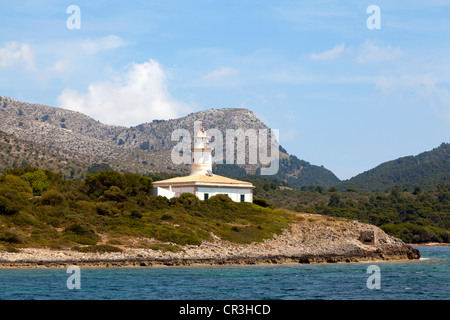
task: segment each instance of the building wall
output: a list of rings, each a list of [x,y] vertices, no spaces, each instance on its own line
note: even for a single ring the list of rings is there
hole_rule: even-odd
[[[163,196],[169,199],[173,197],[175,197],[175,193],[167,189],[159,187],[153,187],[151,193],[154,196]]]
[[[253,200],[252,189],[230,188],[205,187],[198,187],[197,192],[195,193],[197,197],[201,200],[205,200],[205,194],[207,193],[209,198],[215,195],[220,194],[227,194],[233,201],[237,202],[241,202],[241,195],[244,195],[245,202],[252,202]]]
[[[194,187],[172,187],[172,191],[175,193],[175,197],[179,197],[182,193],[190,193],[195,194],[195,190]]]
[[[200,187],[196,188],[192,187],[172,187],[172,192],[167,189],[159,187],[152,188],[152,195],[159,195],[167,197],[167,198],[178,197],[183,193],[190,193],[194,194],[201,200],[205,200],[205,194],[207,193],[209,198],[215,195],[220,194],[225,194],[229,196],[233,201],[237,202],[241,202],[241,195],[244,195],[245,202],[253,202],[253,195],[251,187],[247,189],[243,188],[229,188],[207,187]]]

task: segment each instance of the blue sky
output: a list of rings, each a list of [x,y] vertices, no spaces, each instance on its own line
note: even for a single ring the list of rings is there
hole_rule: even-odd
[[[0,6],[0,94],[19,100],[77,110],[105,123],[129,126],[158,119],[180,117],[192,112],[213,108],[242,107],[252,109],[269,127],[280,130],[280,143],[292,155],[332,170],[340,179],[347,179],[388,160],[429,150],[450,139],[450,2],[445,1],[196,1],[48,1],[1,1]],[[380,6],[381,29],[367,29],[366,22],[370,15],[365,10],[372,4]],[[70,4],[80,7],[81,29],[67,29],[66,21],[71,15],[66,12]]]

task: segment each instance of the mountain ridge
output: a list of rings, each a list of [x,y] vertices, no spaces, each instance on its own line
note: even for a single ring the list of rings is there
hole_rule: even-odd
[[[363,191],[375,191],[373,192],[383,191],[396,185],[413,190],[417,186],[424,188],[434,187],[439,183],[450,182],[450,143],[443,142],[440,146],[416,155],[405,156],[389,161],[385,162],[350,179],[342,181],[338,186],[339,189],[354,188]]]
[[[0,96],[0,131],[12,136],[19,140],[9,139],[17,145],[32,144],[36,144],[36,152],[40,153],[45,163],[55,162],[60,164],[58,168],[65,175],[74,168],[61,169],[61,163],[74,160],[71,164],[80,167],[85,171],[87,167],[99,164],[108,164],[113,170],[143,174],[162,173],[181,175],[189,173],[189,165],[174,165],[171,159],[171,151],[178,142],[171,140],[172,132],[176,129],[185,128],[192,134],[194,121],[201,120],[207,128],[217,129],[224,133],[228,129],[260,129],[271,130],[250,109],[240,108],[214,108],[193,113],[176,119],[156,120],[129,127],[104,124],[80,112],[37,104],[21,102],[8,97]],[[280,156],[280,169],[275,175],[269,177],[290,186],[299,188],[319,185],[326,188],[336,187],[342,190],[352,188],[364,191],[383,191],[395,185],[410,188],[420,185],[424,188],[432,187],[441,182],[450,181],[450,144],[444,143],[438,147],[415,156],[408,156],[388,161],[347,180],[341,180],[331,171],[298,158],[279,146]],[[261,164],[253,165],[245,165],[227,164],[228,169],[224,169],[223,165],[216,167],[222,170],[217,174],[229,175],[232,179],[244,175],[258,175]],[[6,165],[13,163],[17,166],[23,165],[20,161],[11,160],[4,149],[2,154],[3,159],[0,170],[6,169]],[[56,159],[50,159],[53,153]]]
[[[38,144],[49,150],[65,157],[77,155],[80,160],[92,165],[101,162],[110,164],[112,169],[143,174],[163,172],[167,173],[184,174],[189,172],[189,165],[174,165],[171,160],[171,150],[178,142],[170,140],[174,129],[185,128],[192,134],[194,121],[201,120],[208,128],[217,129],[224,133],[229,129],[241,129],[245,131],[249,129],[266,129],[270,135],[270,130],[250,109],[240,108],[230,108],[210,109],[192,113],[180,118],[165,120],[155,120],[130,127],[107,125],[78,112],[44,105],[21,102],[8,97],[0,96],[0,113],[2,117],[0,124],[0,130],[23,140]],[[331,171],[312,165],[305,161],[293,171],[285,163],[290,164],[291,160],[282,160],[293,158],[280,146],[280,153],[281,165],[280,170],[281,178],[285,178],[297,186],[319,183],[311,174],[303,181],[302,171],[311,171],[319,176],[323,176],[322,171],[326,170],[326,176],[330,176],[330,181],[319,181],[331,186],[338,180]],[[262,164],[246,164],[240,166],[245,168],[247,174],[255,174]],[[224,144],[224,156],[226,150]]]

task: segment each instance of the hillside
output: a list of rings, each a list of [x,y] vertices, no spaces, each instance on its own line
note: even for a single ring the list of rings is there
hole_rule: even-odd
[[[340,183],[340,180],[336,177],[334,173],[322,166],[313,165],[306,161],[298,159],[295,155],[291,155],[288,157],[280,159],[280,168],[282,168],[273,178],[280,180],[291,186],[299,188],[306,186],[315,186],[319,185],[328,188],[336,185]]]
[[[373,260],[416,259],[420,257],[419,252],[398,239],[391,237],[375,226],[338,218],[295,212],[248,203],[236,203],[224,195],[218,195],[204,201],[191,194],[183,194],[178,198],[169,199],[149,195],[152,186],[151,179],[135,174],[122,174],[111,170],[89,175],[82,181],[62,180],[60,176],[47,170],[28,168],[9,170],[0,176],[0,266],[60,266],[65,264],[115,266],[180,265],[204,263],[208,264],[265,263],[298,262],[302,263],[323,262],[349,262]],[[372,243],[366,243],[364,234],[373,235],[377,239]]]
[[[174,165],[171,160],[171,151],[178,142],[170,140],[173,130],[182,128],[187,129],[192,135],[194,121],[203,121],[207,128],[220,130],[226,138],[226,129],[269,129],[264,123],[259,120],[253,112],[247,109],[235,108],[212,109],[190,114],[179,119],[159,120],[128,128],[103,124],[78,112],[36,104],[25,103],[6,97],[0,97],[0,130],[5,132],[19,139],[36,144],[41,148],[65,158],[73,158],[76,154],[77,160],[86,165],[92,165],[98,163],[108,163],[113,169],[124,172],[133,172],[143,174],[154,173],[185,174],[189,171],[187,165]],[[280,169],[276,178],[298,187],[306,185],[334,185],[339,181],[335,175],[326,169],[288,155],[286,151],[280,147]],[[247,165],[241,166],[247,174],[256,174],[260,165]],[[224,142],[224,156],[226,153],[226,147]]]
[[[115,170],[146,173],[146,172],[164,172],[169,171],[183,172],[183,168],[174,168],[170,160],[170,152],[156,150],[150,153],[146,150],[134,149],[126,149],[115,141],[115,136],[128,128],[105,125],[80,113],[68,110],[36,104],[25,103],[6,97],[0,97],[0,130],[26,141],[36,144],[50,152],[69,158],[75,155],[84,164],[109,163]]]
[[[432,188],[441,183],[450,182],[450,143],[442,143],[440,146],[430,151],[424,152],[418,155],[404,157],[384,163],[337,185],[339,189],[344,190],[348,188],[354,188],[363,191],[371,191],[376,192],[383,191],[396,185],[412,190],[417,186],[426,189]]]
[[[235,108],[212,109],[193,113],[177,119],[159,120],[128,128],[103,124],[78,112],[36,104],[20,102],[10,98],[0,96],[0,130],[28,145],[24,150],[34,148],[45,155],[28,159],[28,155],[20,152],[20,161],[7,153],[7,146],[1,150],[4,162],[0,167],[23,166],[31,159],[33,166],[44,168],[52,162],[60,163],[58,167],[53,166],[47,167],[53,170],[62,170],[64,177],[74,176],[65,172],[77,171],[80,178],[87,172],[86,168],[93,165],[104,164],[117,171],[144,174],[161,173],[175,175],[186,174],[189,170],[188,165],[174,165],[171,159],[171,150],[178,142],[170,140],[173,130],[185,128],[192,134],[194,121],[203,121],[207,129],[219,129],[226,138],[226,129],[270,129],[249,109]],[[269,177],[280,184],[298,188],[320,185],[325,188],[335,186],[342,190],[353,188],[363,191],[383,191],[396,185],[412,190],[416,185],[426,189],[432,188],[440,183],[450,181],[450,143],[443,143],[440,147],[416,156],[405,157],[384,163],[349,180],[341,181],[329,170],[321,166],[317,166],[290,154],[280,146],[280,167],[277,174]],[[258,175],[261,164],[247,165],[224,164],[216,167],[216,173],[233,178]],[[224,156],[226,153],[226,145],[224,140]],[[70,165],[63,163],[73,161]]]
[[[74,153],[65,155],[50,151],[39,145],[22,140],[4,132],[0,131],[0,173],[12,168],[21,168],[29,166],[51,170],[59,174],[66,179],[78,179],[82,178],[87,170],[87,166],[84,157]]]

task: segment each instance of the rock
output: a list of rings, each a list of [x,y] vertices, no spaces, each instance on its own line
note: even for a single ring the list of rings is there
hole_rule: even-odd
[[[309,214],[298,214],[314,220],[314,230],[309,229],[309,223],[298,222],[292,225],[290,230],[259,243],[245,244],[237,244],[228,242],[215,237],[212,242],[206,242],[200,246],[180,246],[185,251],[163,254],[159,251],[144,249],[124,247],[122,253],[82,253],[74,251],[63,251],[57,252],[46,249],[23,248],[20,253],[0,252],[0,265],[4,267],[61,267],[72,264],[87,266],[141,266],[164,265],[168,266],[181,265],[206,264],[210,265],[235,264],[278,263],[345,263],[361,261],[420,259],[420,252],[404,243],[399,239],[389,236],[380,229],[372,225],[340,219],[331,222],[324,216]],[[368,245],[360,241],[361,232],[367,232],[376,236],[376,243]]]

